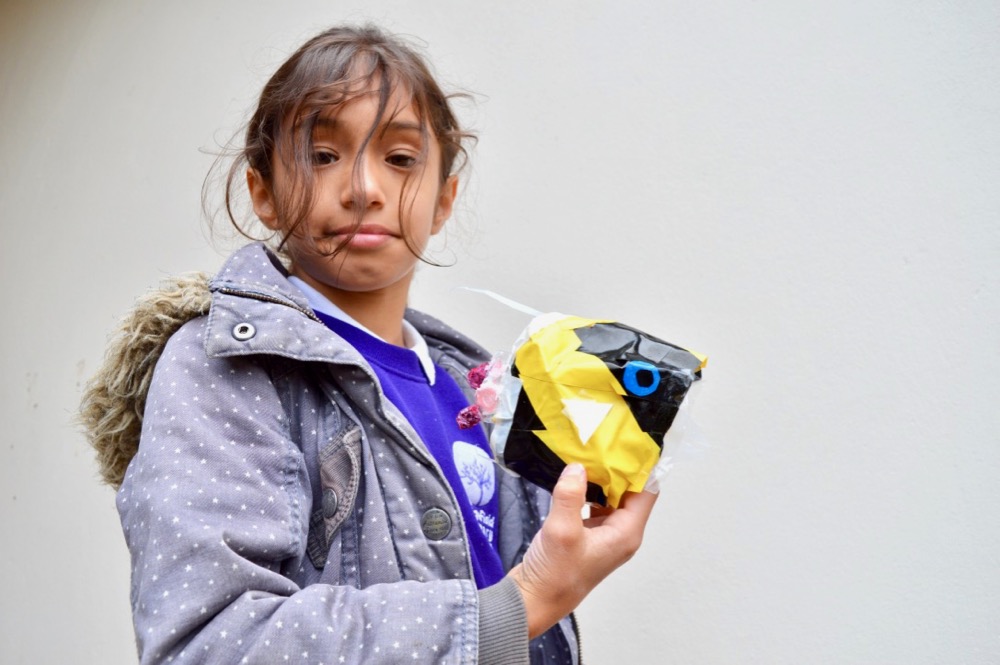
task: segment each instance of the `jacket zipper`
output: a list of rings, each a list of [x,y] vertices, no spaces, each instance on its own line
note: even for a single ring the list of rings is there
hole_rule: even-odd
[[[295,304],[287,300],[251,291],[247,291],[223,287],[216,289],[217,292],[229,295],[248,298],[289,307],[303,314],[309,318],[317,322],[322,324],[321,320],[313,311],[302,308]]]
[[[575,613],[571,613],[571,622],[576,640],[577,650],[577,665],[583,665],[582,651],[581,634],[577,618]]]
[[[383,404],[381,417],[377,411],[377,407],[373,404],[367,407],[373,412],[367,415],[375,422],[381,422],[391,428],[413,452],[418,453],[423,459],[435,472],[441,485],[447,490],[452,506],[455,511],[455,520],[461,530],[462,537],[465,543],[465,558],[469,575],[469,579],[474,581],[474,574],[471,553],[471,547],[464,518],[461,512],[455,491],[447,480],[436,459],[426,449],[426,444],[417,445],[409,436],[396,422],[397,416],[390,418],[384,406],[388,401],[385,396],[379,388],[378,392],[380,400]],[[370,377],[374,386],[378,386],[376,379],[366,368],[362,368]],[[400,413],[398,417],[403,417]],[[379,416],[379,420],[374,419]]]

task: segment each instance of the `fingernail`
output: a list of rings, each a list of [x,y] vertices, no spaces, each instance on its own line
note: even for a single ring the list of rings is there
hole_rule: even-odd
[[[568,478],[583,481],[586,476],[586,471],[582,464],[578,463],[572,463],[565,467],[561,474],[561,478]]]

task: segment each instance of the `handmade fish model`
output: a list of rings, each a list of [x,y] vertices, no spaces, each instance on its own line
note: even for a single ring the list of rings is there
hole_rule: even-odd
[[[566,464],[580,462],[588,472],[587,501],[617,508],[624,492],[643,490],[662,453],[663,441],[691,385],[699,380],[707,358],[618,322],[550,314],[536,317],[517,341],[511,358],[499,357],[469,373],[470,384],[477,390],[476,404],[459,414],[459,425],[472,426],[484,417],[494,424],[491,443],[497,458],[506,468],[551,491]]]

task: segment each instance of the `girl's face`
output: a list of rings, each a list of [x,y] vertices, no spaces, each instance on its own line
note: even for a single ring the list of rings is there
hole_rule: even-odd
[[[313,134],[314,201],[305,219],[284,242],[292,261],[292,272],[336,303],[348,292],[396,295],[405,299],[419,255],[423,252],[430,237],[440,231],[451,212],[457,189],[457,176],[441,181],[441,149],[430,128],[423,139],[419,119],[410,101],[397,94],[391,98],[380,123],[367,145],[363,144],[377,117],[378,88],[357,96],[317,120]],[[253,169],[247,175],[255,214],[271,229],[286,234],[287,228],[276,212],[274,189],[290,186],[288,170],[276,156],[270,187]],[[364,182],[364,200],[357,200],[356,180]]]

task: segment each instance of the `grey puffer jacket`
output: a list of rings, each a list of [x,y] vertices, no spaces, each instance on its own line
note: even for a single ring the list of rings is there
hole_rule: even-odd
[[[235,252],[212,281],[210,314],[192,319],[170,337],[155,368],[145,405],[139,449],[129,465],[116,499],[132,561],[132,606],[141,662],[242,663],[577,663],[578,649],[570,617],[528,645],[523,605],[515,585],[509,579],[483,591],[476,591],[463,521],[453,491],[415,432],[382,393],[372,370],[358,353],[317,319],[276,258],[259,244]],[[547,510],[549,495],[500,471],[499,548],[507,570],[519,561]],[[407,317],[426,339],[436,363],[457,378],[488,357],[481,348],[433,318],[408,310]]]

